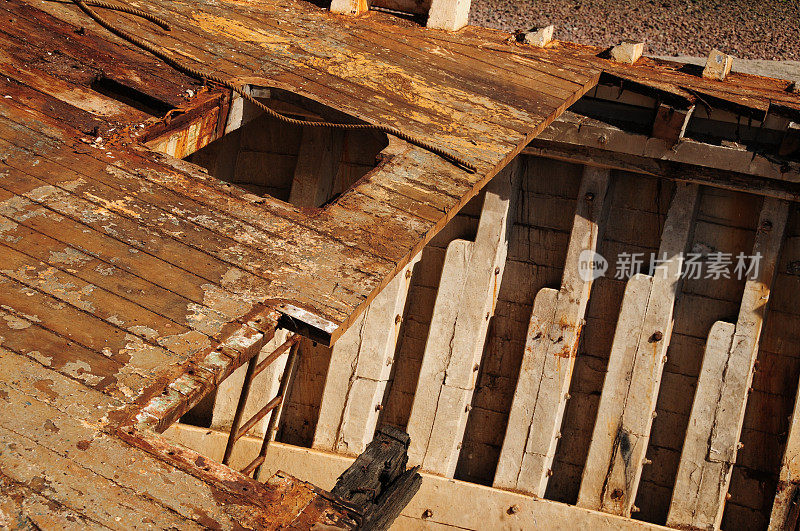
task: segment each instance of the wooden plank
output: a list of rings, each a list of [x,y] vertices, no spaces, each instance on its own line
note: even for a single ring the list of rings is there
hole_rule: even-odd
[[[520,180],[520,169],[516,160],[493,180],[487,188],[475,242],[455,240],[448,246],[425,349],[420,375],[407,429],[412,441],[409,453],[412,464],[421,464],[423,469],[451,477],[454,473],[465,427],[490,318],[493,313],[505,263],[508,241],[510,206]]]
[[[519,380],[515,390],[507,430],[494,482],[495,487],[521,491],[543,497],[551,472],[552,463],[558,441],[585,312],[591,289],[593,279],[580,274],[579,269],[587,254],[595,253],[604,224],[608,205],[607,195],[611,171],[585,167],[567,252],[561,286],[557,293],[554,310],[550,313],[552,293],[545,292],[535,309],[543,313],[532,315]]]
[[[764,318],[787,218],[789,202],[766,198],[762,207],[752,255],[760,254],[760,261],[756,276],[747,279],[734,332],[730,334],[730,324],[718,322],[713,329],[720,336],[710,336],[695,396],[668,517],[668,525],[718,529],[720,525],[733,467],[735,461]],[[730,348],[724,348],[729,340]]]
[[[359,318],[333,346],[314,436],[313,447],[350,455],[357,455],[363,452],[373,437],[393,364],[396,345],[411,281],[411,274],[420,257],[421,253],[395,277],[376,297]]]
[[[427,529],[484,529],[494,523],[512,529],[570,530],[579,529],[626,531],[666,530],[661,526],[585,509],[562,503],[439,476],[422,472],[423,481],[420,490],[403,512],[395,525],[400,530]],[[337,477],[355,461],[352,457],[276,442],[271,446],[264,467],[266,475],[281,469],[326,488],[334,486]],[[225,433],[177,423],[164,434],[173,440],[210,456],[221,455],[227,437]],[[245,436],[240,442],[231,462],[236,466],[258,450],[260,440]]]
[[[628,281],[613,341],[602,393],[577,502],[579,506],[630,517],[636,496],[644,462],[664,365],[671,336],[674,306],[679,292],[684,254],[691,239],[698,200],[698,185],[678,185],[664,225],[657,259],[662,260],[650,275],[637,274]]]

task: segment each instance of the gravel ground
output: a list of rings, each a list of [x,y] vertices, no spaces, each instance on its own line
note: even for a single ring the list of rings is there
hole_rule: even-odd
[[[605,0],[472,0],[470,23],[514,32],[551,24],[556,26],[555,35],[557,39],[601,46],[610,46],[624,39],[642,40],[648,44],[644,52],[649,55],[675,55],[706,56],[711,48],[716,47],[741,59],[800,60],[800,0],[629,0],[625,1]]]

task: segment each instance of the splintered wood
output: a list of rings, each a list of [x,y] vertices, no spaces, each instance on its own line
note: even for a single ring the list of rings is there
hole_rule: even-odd
[[[418,255],[373,301],[356,322],[331,349],[331,355],[312,447],[355,456],[363,452],[375,433],[384,393],[391,371],[395,349],[409,287],[412,270],[419,259]]]
[[[725,502],[737,453],[762,327],[787,218],[789,202],[766,198],[763,204],[752,255],[760,258],[756,275],[746,282],[737,323],[716,322],[709,334],[672,498],[667,522],[669,526],[714,529],[720,528]]]
[[[520,375],[515,392],[501,455],[493,486],[526,492],[539,496],[544,496],[560,432],[586,307],[589,299],[593,278],[581,276],[579,267],[583,256],[596,251],[607,209],[606,197],[610,179],[610,170],[586,167],[580,189],[561,285],[558,291],[546,288],[538,293],[531,318]]]
[[[487,188],[475,241],[454,240],[448,247],[424,353],[423,362],[407,429],[411,438],[409,457],[412,465],[421,464],[425,470],[450,477],[454,474],[466,423],[489,322],[494,310],[506,260],[508,237],[510,207],[520,179],[519,165],[516,161],[495,178]]]
[[[682,184],[676,190],[663,230],[658,256],[660,262],[651,275],[637,274],[628,281],[614,337],[600,403],[578,498],[578,506],[629,516],[635,500],[649,439],[649,435],[672,329],[672,319],[676,296],[679,290],[684,254],[691,237],[699,186]]]

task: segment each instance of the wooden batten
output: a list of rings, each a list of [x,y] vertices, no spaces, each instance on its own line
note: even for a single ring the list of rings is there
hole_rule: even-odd
[[[608,204],[607,195],[610,179],[610,170],[585,167],[580,189],[564,269],[561,286],[558,291],[546,288],[538,292],[529,326],[519,379],[516,387],[500,458],[494,480],[494,486],[533,494],[540,497],[544,495],[558,441],[585,312],[592,284],[592,278],[583,278],[579,273],[579,265],[588,252],[596,251],[604,223]]]
[[[373,437],[378,419],[384,393],[390,374],[413,268],[422,255],[418,255],[377,296],[357,320],[333,346],[313,442],[313,448],[353,455],[361,454]]]
[[[469,19],[469,15],[471,0],[432,0],[430,9],[428,15],[427,27],[452,31],[456,31],[467,25]]]
[[[554,32],[554,25],[549,25],[544,27],[533,30],[526,33],[523,38],[523,43],[539,47],[545,47],[552,41]]]
[[[512,204],[520,178],[519,160],[515,160],[491,181],[487,188],[475,242],[454,239],[448,246],[425,349],[417,387],[407,428],[411,439],[409,458],[412,465],[421,464],[424,470],[449,477],[454,475],[490,319],[493,314],[505,266]]]
[[[630,517],[642,471],[672,328],[673,313],[683,265],[683,255],[691,238],[698,198],[698,185],[678,184],[662,233],[658,258],[665,261],[657,266],[651,275],[638,274],[629,280],[618,319],[597,416],[579,493],[578,506]]]
[[[787,218],[789,202],[765,197],[752,254],[761,256],[757,276],[746,282],[736,325],[719,321],[713,326],[707,342],[680,462],[667,521],[668,526],[690,528],[719,529],[736,456],[763,323]]]

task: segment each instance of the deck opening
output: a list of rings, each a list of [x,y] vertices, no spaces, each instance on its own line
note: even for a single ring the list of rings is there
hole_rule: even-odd
[[[91,89],[105,96],[109,97],[152,116],[159,117],[163,116],[174,108],[172,105],[111,78],[102,75],[91,82]]]
[[[302,127],[283,123],[263,113],[254,105],[239,98],[232,103],[224,135],[184,158],[205,168],[211,175],[236,185],[254,194],[271,197],[303,207],[320,207],[345,191],[378,164],[378,154],[389,144],[386,135],[372,131],[345,131],[326,128]],[[262,102],[285,115],[303,120],[354,123],[355,119],[328,107],[284,91],[251,87],[251,94]]]

